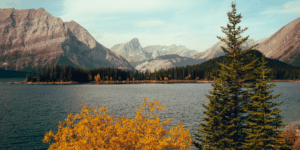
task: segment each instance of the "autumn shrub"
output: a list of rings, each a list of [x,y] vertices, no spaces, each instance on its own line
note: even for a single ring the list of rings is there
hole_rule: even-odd
[[[285,130],[284,129],[284,133],[279,135],[279,136],[285,144],[286,142],[287,144],[288,145],[289,145],[291,150],[300,150],[300,131],[298,130],[300,126],[298,123],[298,125],[289,123]]]
[[[100,80],[100,74],[97,74],[94,78],[96,82],[99,82]]]
[[[88,108],[85,104],[82,108],[80,114],[69,114],[65,122],[59,122],[58,130],[55,135],[51,130],[45,134],[43,141],[50,144],[49,149],[113,149],[120,150],[124,149],[128,150],[135,149],[140,149],[147,150],[154,149],[158,150],[167,149],[188,149],[191,145],[192,139],[189,134],[189,129],[185,130],[183,123],[178,123],[178,126],[172,126],[169,131],[164,127],[172,121],[170,118],[164,121],[163,121],[156,115],[158,110],[163,110],[164,106],[159,105],[159,101],[155,100],[148,102],[146,97],[143,104],[139,109],[136,110],[136,116],[130,119],[123,117],[118,118],[113,115],[106,114],[106,108],[102,107],[98,110],[94,108]]]

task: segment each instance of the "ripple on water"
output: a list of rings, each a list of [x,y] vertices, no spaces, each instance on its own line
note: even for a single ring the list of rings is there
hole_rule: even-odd
[[[80,113],[80,104],[85,104],[89,107],[100,108],[103,104],[107,109],[107,113],[119,116],[124,116],[131,118],[135,116],[136,108],[140,107],[145,97],[149,97],[149,100],[156,99],[160,101],[161,105],[164,105],[166,109],[157,114],[164,120],[170,118],[174,121],[166,128],[170,128],[173,125],[177,125],[177,121],[185,124],[185,128],[190,130],[192,136],[201,121],[204,109],[201,105],[202,103],[207,104],[208,100],[205,96],[212,88],[210,83],[206,84],[146,84],[124,85],[0,85],[0,106],[2,107],[0,110],[0,149],[46,149],[48,145],[42,143],[43,135],[51,129],[57,131],[58,122],[64,120],[70,112],[75,113]],[[284,122],[297,120],[299,118],[300,102],[299,83],[276,83],[277,85],[274,89],[274,94],[282,93],[282,95],[274,101],[284,101],[280,108],[284,117]]]

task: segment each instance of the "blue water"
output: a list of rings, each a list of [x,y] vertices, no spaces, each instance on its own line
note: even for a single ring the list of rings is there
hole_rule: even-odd
[[[141,105],[145,97],[149,97],[150,100],[157,99],[167,108],[158,115],[163,119],[171,118],[174,122],[170,125],[177,125],[178,121],[184,123],[191,133],[195,133],[195,129],[200,122],[203,116],[201,103],[207,104],[208,100],[205,96],[212,88],[210,83],[204,84],[155,84],[99,85],[91,85],[87,84],[83,85],[17,85],[11,84],[0,85],[0,149],[45,149],[49,146],[42,142],[45,133],[51,129],[57,131],[58,122],[64,120],[70,112],[75,113],[80,113],[80,104],[86,104],[87,106],[97,108],[103,105],[108,108],[107,112],[119,116],[133,117],[137,108]],[[300,83],[289,83],[279,82],[274,89],[274,94],[282,93],[282,95],[274,101],[285,101],[279,108],[283,111],[281,113],[284,117],[284,122],[291,122],[299,120],[300,104]]]

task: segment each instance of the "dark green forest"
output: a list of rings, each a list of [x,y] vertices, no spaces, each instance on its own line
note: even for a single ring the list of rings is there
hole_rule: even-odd
[[[197,65],[182,67],[178,67],[152,72],[148,71],[142,72],[129,70],[125,70],[114,68],[102,68],[85,70],[77,68],[70,66],[61,66],[57,65],[51,66],[46,67],[41,70],[33,70],[32,75],[28,77],[27,81],[52,82],[56,82],[61,81],[65,82],[69,81],[82,82],[86,82],[93,81],[95,75],[100,74],[100,81],[106,81],[145,80],[163,80],[167,78],[169,80],[213,80],[213,76],[217,76],[219,72],[220,68],[219,63],[225,62],[226,56],[222,56],[217,58],[212,59]],[[300,67],[296,67],[282,62],[281,61],[268,58],[264,58],[268,63],[265,65],[272,70],[269,76],[273,77],[273,80],[293,80],[300,79]],[[262,53],[256,50],[253,50],[246,54],[247,56],[250,52],[250,58],[244,61],[250,61],[256,58],[262,58]]]
[[[9,70],[1,69],[0,67],[0,78],[26,78],[28,74],[29,74],[31,73],[21,71],[17,71]]]

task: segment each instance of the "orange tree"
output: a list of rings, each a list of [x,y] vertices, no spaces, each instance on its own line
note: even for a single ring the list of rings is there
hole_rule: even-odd
[[[136,110],[136,116],[131,119],[124,117],[118,118],[113,115],[106,114],[106,109],[102,106],[99,110],[92,108],[87,108],[86,104],[82,108],[80,114],[69,114],[65,122],[59,122],[58,131],[55,135],[51,130],[45,134],[43,141],[50,144],[49,149],[122,149],[155,149],[159,150],[164,149],[188,149],[191,145],[192,139],[189,134],[189,129],[185,130],[183,124],[179,122],[177,127],[173,126],[168,130],[164,127],[172,121],[170,118],[163,122],[156,114],[155,111],[163,110],[164,106],[159,105],[159,101],[155,100],[148,102],[146,97],[144,103],[140,108]]]
[[[94,78],[96,82],[100,81],[100,74],[97,74]]]

